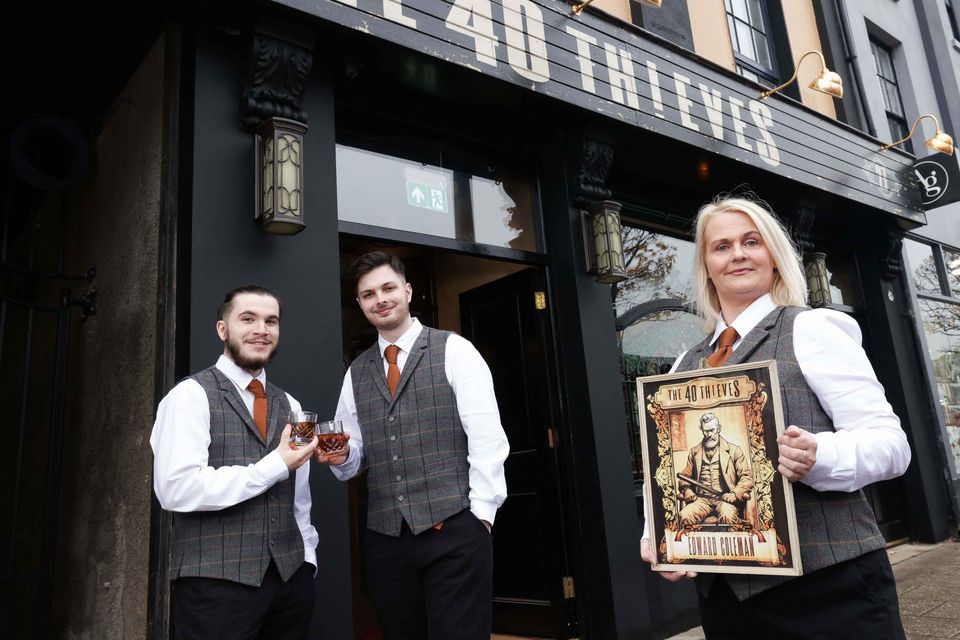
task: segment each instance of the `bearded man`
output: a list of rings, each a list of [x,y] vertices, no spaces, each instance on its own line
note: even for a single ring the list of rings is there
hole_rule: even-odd
[[[226,638],[306,638],[314,602],[313,586],[318,535],[310,520],[311,500],[306,461],[313,455],[318,440],[296,449],[289,444],[290,425],[286,423],[289,411],[301,409],[299,402],[266,380],[265,368],[278,348],[281,307],[278,297],[264,287],[249,285],[228,292],[219,308],[216,330],[225,348],[216,364],[179,382],[160,403],[150,442],[154,455],[154,489],[162,508],[173,512],[170,566],[173,623],[177,639]]]
[[[681,509],[680,520],[683,527],[699,524],[712,515],[716,516],[719,524],[736,524],[739,520],[739,506],[747,500],[754,483],[748,461],[740,448],[720,436],[722,426],[714,413],[705,413],[700,417],[699,426],[703,436],[702,441],[689,450],[687,465],[681,474],[696,481],[697,485],[681,480],[678,488],[686,505]]]

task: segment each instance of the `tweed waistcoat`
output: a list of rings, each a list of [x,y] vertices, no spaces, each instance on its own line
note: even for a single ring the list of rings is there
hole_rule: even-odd
[[[272,559],[285,582],[304,563],[304,542],[294,515],[295,474],[291,473],[288,479],[275,484],[262,494],[223,510],[174,513],[171,548],[171,579],[182,577],[200,577],[215,578],[259,587]],[[215,468],[237,465],[246,466],[257,462],[278,445],[290,408],[286,393],[268,382],[266,389],[268,404],[267,443],[263,440],[235,385],[218,369],[211,367],[192,376],[206,392],[210,414],[210,442],[207,465]]]
[[[399,536],[403,520],[414,534],[418,534],[451,516],[469,507],[469,466],[467,460],[467,439],[460,420],[455,395],[445,375],[445,351],[449,332],[423,327],[406,360],[395,394],[391,396],[387,386],[383,363],[377,343],[360,355],[350,366],[359,422],[363,432],[363,451],[369,468],[368,483],[369,496],[367,528],[385,535]]]
[[[792,484],[802,564],[805,574],[854,558],[885,546],[873,512],[862,492],[817,491],[799,481]],[[747,334],[727,361],[727,365],[753,361],[776,360],[783,406],[784,426],[795,425],[813,433],[835,430],[831,420],[806,382],[795,356],[793,335],[794,323],[798,314],[808,309],[799,307],[776,308]],[[775,576],[750,576],[727,574],[723,576],[738,598],[742,600],[784,582],[790,578]],[[676,370],[681,371],[694,370],[711,351],[710,336],[686,354]],[[702,574],[697,579],[701,593],[707,594],[715,576]]]

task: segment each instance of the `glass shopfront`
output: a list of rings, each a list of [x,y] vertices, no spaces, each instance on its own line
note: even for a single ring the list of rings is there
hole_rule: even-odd
[[[911,279],[916,289],[920,317],[933,372],[938,401],[942,409],[948,445],[947,457],[953,462],[954,475],[960,467],[960,252],[942,245],[922,242],[908,239],[904,241],[904,252]]]

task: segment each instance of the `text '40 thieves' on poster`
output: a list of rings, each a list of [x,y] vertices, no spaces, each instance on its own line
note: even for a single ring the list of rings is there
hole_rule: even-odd
[[[780,575],[798,575],[802,573],[791,484],[777,472],[778,447],[776,439],[783,431],[780,389],[774,360],[681,373],[637,378],[643,460],[646,515],[655,552],[653,570]]]

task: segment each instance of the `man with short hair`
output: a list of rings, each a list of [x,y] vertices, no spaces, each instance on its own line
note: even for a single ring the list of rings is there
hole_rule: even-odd
[[[379,340],[353,362],[344,378],[336,416],[351,434],[347,452],[331,456],[318,452],[318,461],[328,463],[338,479],[347,480],[368,467],[369,504],[364,542],[369,589],[384,636],[389,640],[490,640],[492,603],[492,539],[489,533],[498,508],[507,497],[503,465],[510,448],[500,421],[490,370],[472,343],[455,334],[423,326],[409,314],[413,287],[406,281],[403,264],[392,254],[375,252],[358,257],[351,270],[360,306],[369,322],[378,330]]]
[[[289,444],[290,424],[285,425],[290,409],[300,410],[299,402],[266,380],[265,368],[279,346],[280,303],[276,295],[262,287],[251,285],[229,291],[219,308],[216,329],[225,349],[216,364],[179,382],[160,403],[150,442],[154,455],[154,489],[162,508],[174,512],[170,548],[173,623],[177,639],[241,638],[298,639],[306,638],[314,602],[313,581],[318,535],[310,520],[309,465],[303,464],[312,456],[318,441],[296,449]]]
[[[687,464],[680,475],[693,479],[695,484],[681,478],[677,486],[686,505],[680,511],[680,523],[686,527],[702,523],[706,518],[715,515],[720,524],[735,524],[739,522],[739,509],[750,496],[754,483],[749,462],[740,447],[721,437],[722,426],[714,412],[703,413],[699,421],[699,427],[703,435],[702,441],[689,449]]]

